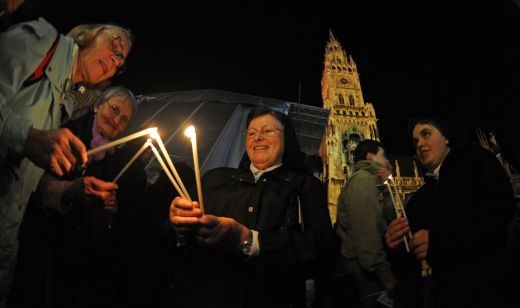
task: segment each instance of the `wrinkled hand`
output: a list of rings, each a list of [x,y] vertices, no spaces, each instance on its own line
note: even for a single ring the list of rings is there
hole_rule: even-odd
[[[83,193],[88,196],[92,196],[99,200],[106,206],[112,207],[116,206],[116,194],[115,190],[118,189],[117,184],[110,182],[106,182],[96,178],[92,176],[86,176],[82,178],[83,180]]]
[[[188,234],[194,232],[194,228],[199,225],[199,218],[203,215],[199,205],[198,201],[189,201],[188,199],[177,197],[171,203],[169,216],[171,225],[176,232],[178,236],[183,237]]]
[[[200,226],[197,230],[197,239],[200,245],[204,247],[216,247],[236,251],[240,250],[241,243],[246,240],[251,232],[251,230],[231,218],[225,217],[219,217],[212,215],[205,215],[200,218]]]
[[[87,155],[85,146],[79,138],[74,135],[71,131],[65,128],[60,129],[42,130],[31,128],[26,140],[23,151],[24,156],[26,157],[36,165],[42,168],[50,171],[60,177],[71,170],[77,163],[83,168],[87,161]]]
[[[389,248],[394,249],[400,245],[403,241],[403,238],[410,230],[406,219],[402,218],[395,218],[388,226],[385,235],[386,244],[387,244]]]
[[[419,259],[424,259],[426,258],[428,249],[428,245],[429,231],[424,229],[422,229],[413,234],[411,242],[411,247],[412,251],[416,256]]]
[[[118,205],[117,203],[116,192],[112,190],[111,195],[105,202],[104,200],[104,205],[103,210],[116,214],[118,211]]]

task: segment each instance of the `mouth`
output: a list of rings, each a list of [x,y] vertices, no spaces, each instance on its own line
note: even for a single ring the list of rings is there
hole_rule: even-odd
[[[268,148],[268,146],[258,145],[260,146],[254,146],[253,148],[255,151],[260,150],[267,150]]]
[[[429,150],[424,150],[420,152],[420,157],[424,159],[427,155],[428,156],[431,151]]]

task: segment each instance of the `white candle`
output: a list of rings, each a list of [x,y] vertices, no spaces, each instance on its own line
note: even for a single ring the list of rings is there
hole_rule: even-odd
[[[143,145],[130,160],[117,175],[114,179],[113,181],[114,183],[118,181],[120,178],[127,170],[132,164],[147,148],[151,143],[151,139],[148,139]]]
[[[156,141],[159,146],[160,149],[174,175],[177,182],[180,186],[183,193],[183,194],[180,195],[191,201],[191,198],[188,193],[170,157],[164,145],[160,136],[156,130],[152,135],[152,136]]]
[[[96,148],[87,151],[87,155],[91,155],[102,151],[105,151],[120,144],[121,144],[148,134],[152,135],[153,133],[157,131],[157,130],[156,126],[152,128],[148,128],[125,137],[116,140]]]
[[[191,139],[193,157],[195,174],[199,203],[201,209],[204,214],[204,209],[202,193],[201,181],[199,165],[197,145],[195,128],[192,124],[184,131],[185,135]]]
[[[166,174],[172,183],[178,193],[181,197],[186,198],[178,185],[175,181],[171,174],[169,170],[166,166],[160,154],[156,148],[151,142],[150,145],[150,146],[156,158]]]
[[[399,218],[404,217],[407,222],[407,219],[406,214],[396,187],[394,182],[392,176],[390,175],[385,183],[386,184],[388,189],[396,212],[397,218]],[[410,252],[409,241],[412,237],[411,231],[408,232],[408,237],[405,235],[403,238],[405,246],[407,252]],[[394,191],[395,188],[395,192]]]

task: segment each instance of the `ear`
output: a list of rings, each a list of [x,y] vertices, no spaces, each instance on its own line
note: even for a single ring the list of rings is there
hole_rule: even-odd
[[[449,145],[449,140],[447,139],[445,139],[445,144],[448,145]]]

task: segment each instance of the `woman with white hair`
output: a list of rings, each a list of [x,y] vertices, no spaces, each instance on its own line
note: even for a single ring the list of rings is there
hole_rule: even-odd
[[[4,302],[12,281],[18,247],[17,234],[29,197],[36,187],[45,169],[61,177],[77,165],[84,166],[87,161],[86,146],[67,129],[59,129],[63,120],[68,118],[75,107],[75,101],[68,95],[75,86],[82,84],[95,86],[107,80],[123,69],[127,57],[132,45],[132,36],[129,30],[120,26],[108,24],[81,25],[76,27],[66,36],[59,34],[55,28],[41,17],[40,19],[15,25],[0,34],[0,108],[0,308]],[[102,185],[101,190],[114,190],[114,184]]]

